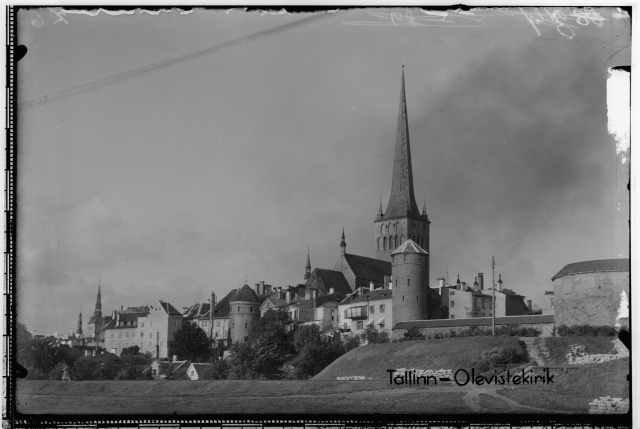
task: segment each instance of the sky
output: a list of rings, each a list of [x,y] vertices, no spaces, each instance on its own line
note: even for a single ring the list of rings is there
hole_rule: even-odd
[[[117,308],[168,301],[178,309],[207,299],[212,290],[219,298],[248,282],[284,286],[302,283],[308,248],[313,268],[334,268],[344,227],[348,253],[374,257],[374,222],[381,194],[384,209],[390,192],[402,68],[404,64],[415,193],[419,207],[425,204],[431,221],[430,286],[441,276],[472,283],[479,271],[490,281],[492,255],[505,286],[540,304],[544,291],[554,289],[550,278],[566,264],[586,260],[628,257],[628,152],[616,153],[616,140],[607,131],[607,80],[609,67],[630,64],[630,19],[614,8],[475,10],[470,16],[451,11],[444,18],[419,9],[356,9],[320,14],[263,14],[255,12],[197,9],[188,14],[177,11],[112,15],[45,8],[20,10],[18,41],[29,49],[18,68],[17,260],[16,297],[19,322],[40,334],[75,329],[80,310],[85,324],[93,313],[99,281],[104,315]]]

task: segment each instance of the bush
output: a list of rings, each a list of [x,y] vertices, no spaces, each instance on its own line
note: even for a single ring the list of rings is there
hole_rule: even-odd
[[[229,368],[229,364],[225,360],[221,359],[213,359],[210,366],[205,369],[202,375],[202,379],[209,380],[222,380],[228,378]]]
[[[360,340],[358,336],[347,336],[349,337],[345,337],[344,342],[345,353],[346,353],[360,346]]]
[[[54,366],[49,372],[48,375],[48,379],[51,380],[61,380],[64,372],[64,368],[67,366],[65,362],[60,362]]]
[[[375,329],[365,329],[365,331],[360,335],[363,341],[374,344],[377,343],[389,343],[390,339],[389,334],[385,331],[379,331]]]
[[[481,351],[481,357],[471,365],[480,373],[504,368],[509,365],[523,362],[526,360],[526,356],[514,348],[512,347],[496,347],[494,348]]]
[[[617,334],[615,327],[604,325],[598,326],[594,326],[586,324],[569,326],[563,324],[556,327],[556,332],[557,336],[563,337],[568,336],[616,336]]]
[[[425,336],[418,327],[411,327],[404,332],[403,337],[403,341],[425,340]]]

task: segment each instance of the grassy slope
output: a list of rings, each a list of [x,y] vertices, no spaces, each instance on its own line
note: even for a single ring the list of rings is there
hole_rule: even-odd
[[[614,353],[613,341],[616,337],[593,337],[584,336],[580,337],[553,337],[541,338],[538,340],[542,342],[547,351],[544,361],[548,365],[561,365],[567,363],[566,354],[570,352],[570,345],[584,345],[587,354],[593,354]]]
[[[386,371],[390,369],[404,368],[411,369],[451,369],[455,371],[461,368],[470,368],[472,363],[479,358],[482,350],[498,347],[514,347],[521,352],[522,348],[517,338],[513,337],[482,337],[449,338],[436,340],[399,342],[383,344],[371,344],[357,348],[340,357],[316,376],[313,380],[335,380],[337,376],[360,376],[371,377],[375,380],[388,380],[389,375]]]
[[[553,384],[547,385],[540,384],[503,389],[497,392],[524,405],[561,411],[571,411],[577,413],[588,413],[589,408],[588,403],[599,397],[606,396],[625,398],[629,397],[629,382],[625,379],[629,371],[629,358],[620,358],[622,359],[595,365],[590,365],[562,376],[556,376]]]

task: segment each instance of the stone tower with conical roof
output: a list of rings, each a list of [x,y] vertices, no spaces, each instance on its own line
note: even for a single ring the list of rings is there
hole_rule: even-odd
[[[231,338],[233,343],[242,343],[247,341],[251,330],[258,321],[260,317],[260,312],[259,308],[261,304],[261,300],[253,289],[245,283],[229,301],[230,309],[230,330]]]
[[[400,103],[398,116],[391,192],[389,201],[383,213],[381,203],[375,221],[375,239],[376,257],[380,259],[389,260],[392,252],[409,238],[428,252],[429,248],[429,227],[430,223],[426,211],[426,200],[421,214],[417,205],[414,193],[408,120],[403,65],[401,86]]]
[[[420,320],[428,320],[429,253],[412,240],[408,239],[391,253],[392,263],[393,292],[392,297],[392,326],[395,326],[398,322]]]

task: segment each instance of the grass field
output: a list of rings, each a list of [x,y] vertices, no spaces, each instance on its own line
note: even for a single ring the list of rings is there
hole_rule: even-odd
[[[583,345],[587,354],[594,354],[615,353],[613,343],[616,337],[597,337],[582,336],[578,337],[555,337],[537,338],[535,343],[539,350],[544,356],[545,363],[548,365],[561,365],[567,363],[566,355],[570,352],[570,345]]]
[[[357,348],[339,358],[313,378],[316,380],[335,380],[339,376],[360,376],[371,377],[375,380],[389,380],[389,375],[386,370],[399,368],[416,369],[451,369],[455,372],[459,368],[469,369],[474,361],[478,359],[483,350],[495,347],[514,347],[520,352],[525,353],[517,337],[481,337],[434,339],[427,341],[412,341],[381,344],[371,344]]]
[[[464,402],[465,391],[439,391],[425,388],[417,389],[399,389],[381,381],[338,382],[304,381],[88,381],[73,382],[20,380],[17,385],[17,410],[24,414],[60,414],[81,415],[85,414],[118,415],[154,414],[162,415],[175,414],[182,415],[205,414],[210,415],[233,414],[332,414],[372,413],[465,414],[473,412]]]
[[[630,368],[629,358],[622,358],[617,360],[600,364],[588,366],[556,378],[553,385],[540,385],[522,386],[498,390],[499,394],[506,396],[520,404],[566,412],[577,412],[588,413],[588,403],[599,397],[606,396],[625,398],[629,398],[629,383],[626,378]]]

